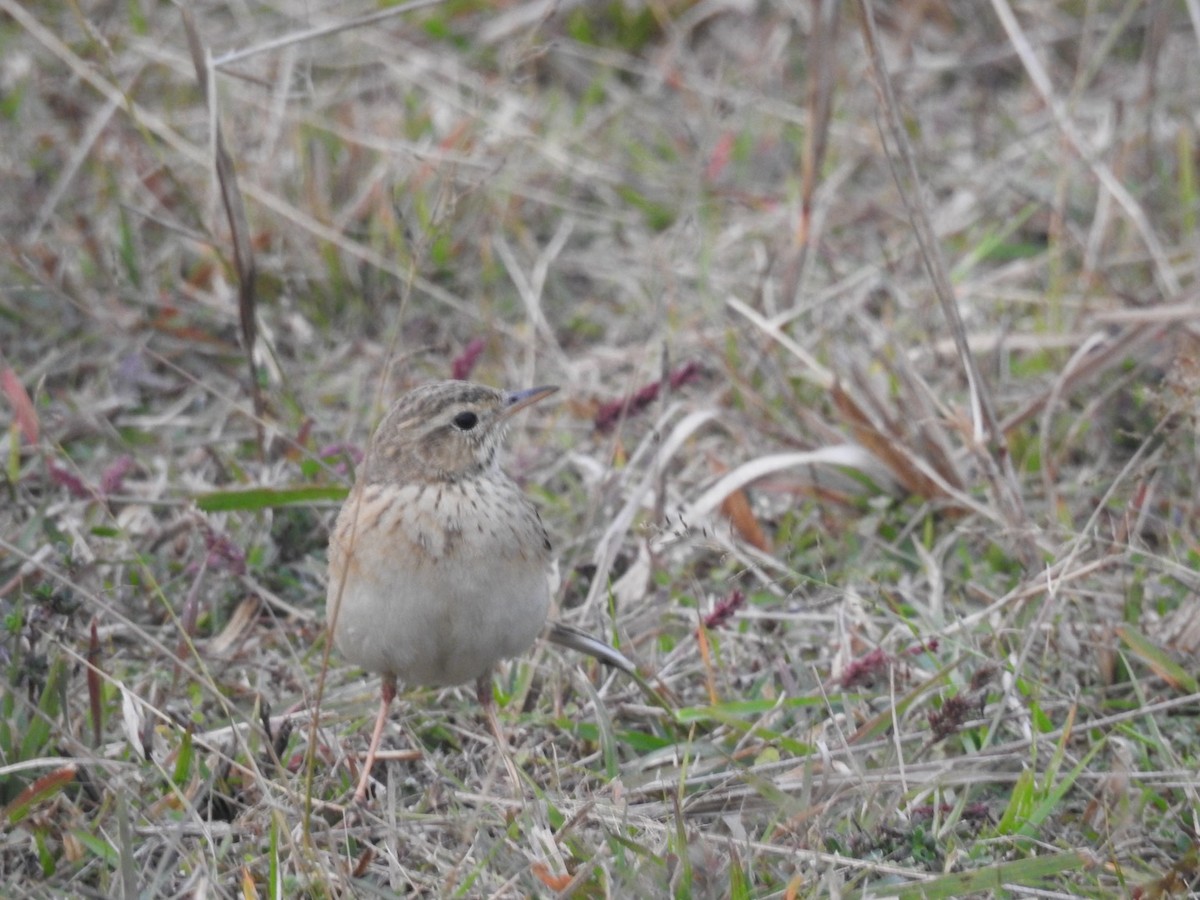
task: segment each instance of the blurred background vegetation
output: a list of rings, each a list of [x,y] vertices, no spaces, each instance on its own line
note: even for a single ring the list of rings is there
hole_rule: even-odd
[[[1197,601],[1197,203],[1200,13],[1197,2],[678,2],[158,3],[0,1],[0,460],[0,665],[0,878],[21,896],[632,896],[1173,896],[1197,891],[1200,605]],[[324,554],[330,521],[378,415],[407,386],[445,377],[564,388],[515,434],[507,466],[538,501],[560,556],[559,616],[622,647],[654,693],[581,658],[542,646],[498,675],[495,691],[525,785],[513,794],[467,691],[407,688],[386,743],[421,750],[417,762],[396,762],[367,809],[346,809],[378,685],[325,651]]]

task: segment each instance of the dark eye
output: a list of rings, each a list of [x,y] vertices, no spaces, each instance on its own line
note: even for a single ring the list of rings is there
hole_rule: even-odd
[[[478,423],[478,416],[473,412],[465,411],[456,415],[453,419],[454,426],[463,431],[468,431],[474,428]]]

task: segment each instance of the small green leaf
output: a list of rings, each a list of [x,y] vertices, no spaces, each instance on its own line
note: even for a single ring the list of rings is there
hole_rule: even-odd
[[[947,875],[898,889],[893,884],[881,893],[904,900],[932,900],[936,898],[956,898],[986,893],[990,896],[1012,896],[1012,888],[1016,886],[1039,887],[1053,876],[1063,872],[1089,868],[1093,864],[1089,854],[1079,851],[1039,857],[1030,857],[1010,862],[1005,862],[966,872]]]
[[[44,830],[40,828],[35,832],[35,840],[39,861],[44,879],[54,875],[56,869],[55,858],[46,841],[46,835]]]
[[[84,846],[96,856],[103,860],[112,868],[116,868],[120,861],[118,852],[110,843],[90,833],[77,830],[72,832],[73,836]]]
[[[1052,732],[1055,728],[1053,721],[1036,701],[1031,701],[1029,707],[1034,724],[1038,731],[1043,734]]]
[[[1035,805],[1036,799],[1035,777],[1032,771],[1026,770],[1019,775],[1011,793],[1009,803],[996,827],[996,832],[1001,835],[1009,835],[1016,834],[1028,819]]]
[[[20,758],[26,760],[39,756],[49,740],[52,722],[59,716],[61,687],[66,676],[66,660],[61,656],[56,658],[52,664],[39,701],[39,710],[43,714],[32,719],[22,742]]]
[[[195,498],[199,508],[206,512],[265,509],[297,504],[329,500],[342,500],[348,493],[348,487],[324,485],[287,488],[257,488],[241,490],[219,491],[199,495]]]
[[[173,782],[177,787],[182,788],[186,785],[190,776],[194,750],[191,730],[185,730],[176,761],[172,777]]]
[[[1195,694],[1200,692],[1200,681],[1177,663],[1155,643],[1139,631],[1128,625],[1117,628],[1117,635],[1133,654],[1149,666],[1157,675],[1183,694]]]

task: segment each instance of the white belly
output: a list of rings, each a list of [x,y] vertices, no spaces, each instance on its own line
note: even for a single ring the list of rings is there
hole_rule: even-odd
[[[550,602],[545,537],[537,517],[479,514],[480,509],[530,510],[529,501],[512,485],[513,496],[503,498],[525,506],[495,506],[493,497],[475,493],[439,495],[438,516],[427,519],[412,513],[430,500],[411,487],[404,503],[382,506],[374,488],[367,488],[359,501],[353,494],[344,507],[335,534],[353,534],[352,541],[331,540],[327,616],[334,629],[335,644],[345,658],[373,672],[388,673],[407,683],[435,686],[463,683],[485,675],[500,660],[525,652],[544,626]],[[357,509],[359,526],[352,531],[344,527]]]

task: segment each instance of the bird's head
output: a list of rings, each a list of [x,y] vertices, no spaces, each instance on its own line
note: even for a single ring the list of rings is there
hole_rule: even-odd
[[[514,414],[557,391],[556,386],[543,386],[517,391],[506,391],[463,381],[442,381],[419,386],[399,399],[381,421],[372,440],[364,465],[363,476],[366,483],[395,483],[453,481],[480,474],[497,465],[497,455],[506,435],[509,421]]]

